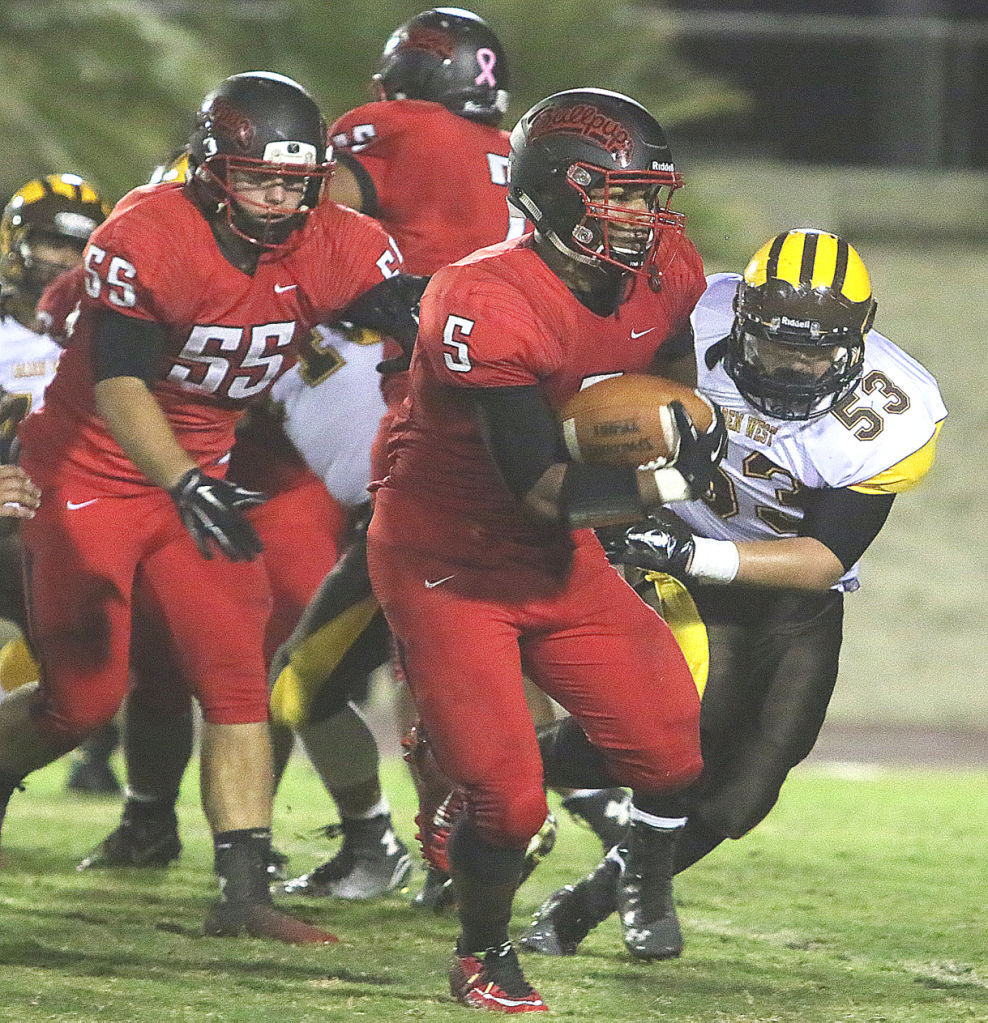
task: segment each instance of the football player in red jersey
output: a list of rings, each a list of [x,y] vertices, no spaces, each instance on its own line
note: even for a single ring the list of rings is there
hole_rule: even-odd
[[[494,31],[479,16],[459,8],[439,8],[423,11],[398,28],[387,41],[374,80],[379,99],[342,115],[329,129],[337,162],[330,197],[378,218],[402,250],[407,272],[427,275],[481,247],[523,232],[524,217],[512,214],[507,202],[509,137],[499,126],[508,104],[508,58]],[[299,685],[297,674],[314,675],[304,683],[321,687],[323,704],[339,707],[340,699],[326,696],[352,679],[352,673],[335,672],[320,652],[342,648],[322,641],[344,619],[356,604],[369,597],[363,545],[357,542],[345,555],[345,561],[328,579],[279,658],[276,688]],[[362,820],[341,808],[344,843],[337,856],[287,884],[289,892],[331,896],[353,886],[343,872],[356,856],[369,870],[391,870],[379,839],[387,825],[383,817]],[[367,777],[367,767],[376,769],[377,755],[373,736],[352,709],[344,709],[333,720],[350,753],[346,766],[354,779]],[[383,445],[393,413],[405,396],[407,373],[386,374],[381,388],[388,405],[375,446],[375,476],[384,475]],[[385,354],[393,359],[402,353],[394,341],[385,337]],[[333,730],[326,723],[317,742],[331,743]],[[311,757],[320,758],[314,741],[306,740]],[[342,783],[341,764],[334,773]]]
[[[92,236],[85,253],[87,288],[75,329],[77,341],[66,351],[42,409],[21,425],[22,461],[47,496],[25,534],[32,635],[43,669],[37,697],[7,699],[0,707],[0,808],[26,775],[71,748],[114,713],[126,690],[132,606],[145,600],[156,609],[203,709],[203,805],[214,834],[221,895],[206,919],[207,934],[247,933],[293,942],[326,943],[332,936],[273,909],[265,869],[270,842],[271,797],[266,674],[261,641],[271,601],[256,534],[243,514],[265,496],[223,480],[236,421],[295,360],[295,340],[401,269],[401,257],[379,224],[324,200],[331,167],[319,108],[300,85],[277,74],[251,71],[226,79],[203,103],[189,144],[194,173],[187,184],[135,188]]]
[[[524,979],[508,937],[508,923],[526,845],[547,816],[542,760],[523,694],[522,670],[575,717],[558,741],[559,762],[578,765],[563,779],[550,756],[545,778],[572,786],[633,788],[632,833],[620,883],[626,947],[638,959],[678,956],[683,943],[671,896],[672,854],[684,816],[679,794],[700,771],[697,692],[685,661],[667,626],[612,569],[591,527],[635,521],[644,509],[706,491],[723,451],[726,432],[718,409],[708,434],[699,435],[681,405],[673,407],[681,438],[675,466],[637,469],[567,462],[555,413],[591,377],[659,368],[689,337],[689,315],[704,287],[701,259],[683,234],[684,218],[668,205],[680,183],[661,127],[638,102],[606,90],[578,89],[553,95],[532,107],[511,133],[510,198],[535,224],[534,234],[482,250],[437,272],[424,293],[408,394],[388,438],[388,475],[379,482],[367,541],[371,581],[398,642],[400,658],[441,769],[468,792],[469,811],[453,829],[448,848],[461,927],[450,975],[451,991],[464,1004],[506,1012],[543,1011],[545,1003]]]

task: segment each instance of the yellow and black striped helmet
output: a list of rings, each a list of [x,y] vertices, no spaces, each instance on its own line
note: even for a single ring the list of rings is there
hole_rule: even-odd
[[[77,248],[80,255],[91,233],[109,214],[110,206],[103,201],[93,186],[76,174],[65,173],[44,176],[30,181],[20,188],[7,203],[0,218],[0,284],[5,295],[21,294],[37,300],[47,284],[65,268],[62,264],[52,264],[38,258],[32,247],[39,238],[68,243]]]
[[[187,147],[183,147],[171,155],[167,161],[155,167],[149,179],[147,184],[156,184],[178,182],[186,182],[189,175],[189,152]]]
[[[735,319],[725,354],[725,368],[744,397],[764,414],[778,419],[799,420],[814,418],[828,412],[854,388],[862,370],[865,335],[873,322],[876,306],[867,269],[855,249],[835,234],[815,229],[796,229],[778,234],[758,250],[746,268],[735,299]]]

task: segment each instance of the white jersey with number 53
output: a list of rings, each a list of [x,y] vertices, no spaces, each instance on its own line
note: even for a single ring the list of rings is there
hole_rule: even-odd
[[[908,489],[924,476],[932,462],[937,434],[947,413],[935,379],[911,357],[874,329],[866,335],[863,375],[851,395],[823,417],[806,421],[775,420],[754,409],[742,396],[719,360],[712,368],[707,363],[707,352],[729,334],[734,316],[732,304],[740,277],[734,274],[715,274],[708,277],[707,288],[691,316],[695,334],[698,389],[723,408],[729,437],[728,451],[715,477],[713,496],[707,500],[678,503],[670,507],[700,535],[729,540],[770,540],[797,535],[803,515],[803,496],[807,488],[848,488],[868,494],[895,493]],[[857,590],[857,565],[852,566],[837,585],[838,590]]]
[[[313,472],[321,478],[334,498],[346,507],[359,504],[369,499],[366,489],[371,477],[371,446],[385,409],[375,365],[382,360],[381,335],[368,331],[339,329],[322,325],[313,329],[297,365],[276,382],[271,393],[272,399],[283,407],[285,432]]]

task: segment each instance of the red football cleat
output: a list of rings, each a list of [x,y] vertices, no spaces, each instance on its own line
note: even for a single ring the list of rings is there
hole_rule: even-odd
[[[549,1011],[547,1006],[537,991],[526,981],[514,950],[508,941],[502,945],[478,954],[462,954],[457,950],[449,975],[451,995],[462,1004],[474,1008],[511,1014]]]
[[[338,938],[332,934],[280,911],[270,904],[262,902],[230,902],[220,899],[213,904],[204,925],[204,932],[207,936],[228,937],[244,935],[261,938],[269,938],[289,944],[322,945],[338,942]]]

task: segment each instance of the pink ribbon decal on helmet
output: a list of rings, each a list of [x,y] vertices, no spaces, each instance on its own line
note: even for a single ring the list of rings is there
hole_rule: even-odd
[[[487,84],[493,88],[497,88],[497,83],[492,73],[496,63],[497,58],[495,52],[488,48],[479,48],[476,54],[476,58],[481,70],[475,80],[475,85]]]

